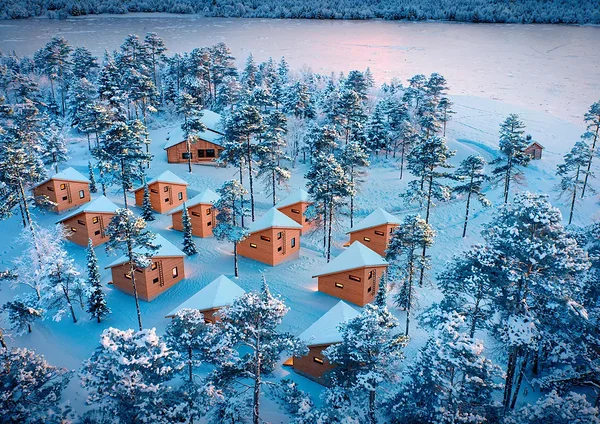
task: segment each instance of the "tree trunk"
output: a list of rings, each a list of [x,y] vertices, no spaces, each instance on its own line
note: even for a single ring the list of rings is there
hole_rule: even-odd
[[[523,359],[519,368],[519,370],[516,383],[514,388],[512,400],[510,406],[511,409],[514,409],[520,390],[521,385],[522,383],[523,377],[527,362],[527,357],[523,358]]]
[[[405,156],[405,144],[404,142],[402,143],[401,156],[400,175],[400,179],[404,178],[403,177],[404,160]]]
[[[192,362],[193,356],[192,348],[190,347],[188,347],[188,366],[189,378],[189,382],[192,383],[193,377],[193,369],[192,365],[193,361]]]
[[[276,177],[274,169],[272,172],[272,198],[273,206],[277,205],[276,204]]]
[[[4,335],[2,329],[0,329],[0,345],[2,348],[7,349],[8,347],[5,341]],[[32,330],[31,329],[30,324],[29,326],[29,330]],[[32,331],[28,331],[30,332]]]
[[[405,334],[407,337],[409,333],[410,317],[412,296],[413,276],[414,275],[413,260],[411,259],[409,266],[409,278],[408,282],[409,290],[409,297],[407,302],[406,313],[406,319]]]
[[[376,393],[374,390],[370,390],[369,393],[369,412],[368,410],[369,422],[371,424],[376,424],[376,412],[375,407]]]
[[[577,169],[574,187],[573,186],[573,191],[570,209],[568,224],[569,226],[572,222],[572,221],[577,194],[577,187],[580,170],[580,166],[578,166]]]
[[[253,186],[252,163],[252,154],[251,149],[250,138],[251,137],[247,136],[247,155],[249,175],[249,182],[251,202],[251,218],[254,223],[255,217],[254,197]]]
[[[504,393],[503,398],[503,406],[506,412],[509,408],[509,406],[512,393],[514,374],[515,374],[517,357],[517,352],[518,348],[513,347],[510,351],[507,365],[505,385]]]
[[[329,212],[329,220],[328,235],[327,256],[327,262],[329,262],[331,257],[331,250],[332,230],[333,210],[333,203],[334,202],[330,203]]]
[[[132,288],[134,296],[138,322],[139,326],[139,330],[141,331],[143,330],[141,313],[139,304],[139,300],[136,286],[135,277],[135,269],[133,261],[133,249],[132,242],[130,236],[129,236],[127,241],[128,255],[130,266],[130,272],[132,283]]]
[[[244,215],[243,211],[245,202],[244,195],[242,194],[240,199],[242,212],[241,215],[241,226],[244,227]],[[243,168],[242,163],[240,160],[239,169],[240,184],[243,185]],[[235,221],[234,224],[235,226]]]
[[[238,269],[238,261],[237,246],[237,242],[234,242],[234,273],[235,277],[237,277],[239,276]]]
[[[469,190],[467,199],[466,210],[464,225],[462,237],[464,238],[466,235],[467,228],[469,216],[470,200],[472,192],[473,181],[474,177],[474,171],[472,170],[470,183],[469,186]]]
[[[352,229],[353,225],[353,221],[354,205],[354,196],[353,192],[350,196],[350,226]],[[351,186],[355,185],[354,184],[354,168],[355,167],[351,166],[350,173],[350,178]]]
[[[508,203],[508,199],[510,187],[510,179],[512,168],[512,154],[510,154],[508,158],[507,169],[505,176],[504,193],[504,203],[506,204]]]
[[[253,399],[253,424],[260,424],[259,406],[260,408],[260,394],[262,381],[261,378],[261,365],[262,367],[260,352],[260,335],[257,335],[256,347],[255,352],[255,377]]]
[[[121,163],[121,173],[122,183],[123,193],[124,203],[125,209],[128,209],[127,192],[127,185],[125,180],[124,169],[124,161],[122,158]]]
[[[28,225],[31,227],[32,223],[32,221],[28,205],[27,204],[27,200],[25,192],[23,185],[22,180],[19,179],[19,187],[21,199],[24,209],[25,214],[25,219]]]
[[[192,173],[191,156],[191,147],[189,137],[189,135],[186,140],[187,157],[188,167],[188,172],[191,173]]]
[[[429,224],[430,210],[432,192],[433,174],[433,169],[430,174],[427,202],[426,217],[425,221]],[[421,287],[423,286],[424,278],[425,267],[424,263],[425,261],[427,248],[424,243],[422,251],[422,263],[420,273],[419,286]]]
[[[584,179],[584,183],[582,189],[582,193],[581,197],[583,200],[585,193],[585,192],[587,185],[588,175],[589,177],[592,162],[595,152],[597,140],[599,135],[600,125],[597,125],[596,128],[592,145],[591,153],[589,158],[588,160],[587,171]]]

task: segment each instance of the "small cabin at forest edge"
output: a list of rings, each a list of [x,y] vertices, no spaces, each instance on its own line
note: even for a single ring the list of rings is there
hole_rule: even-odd
[[[168,170],[147,182],[150,195],[150,202],[153,210],[159,213],[164,213],[184,203],[187,199],[187,182]],[[144,185],[134,190],[136,202],[136,206],[143,207],[144,189]]]
[[[248,229],[249,235],[246,239],[240,242],[237,247],[239,255],[248,258],[273,266],[277,265],[285,261],[296,259],[299,257],[300,244],[300,234],[302,226],[273,207],[260,218],[249,225]]]
[[[275,206],[275,208],[298,223],[302,225],[301,234],[305,233],[312,228],[312,224],[310,221],[305,215],[306,210],[312,203],[310,200],[310,196],[304,189],[296,189],[289,194],[286,198],[278,202]]]
[[[529,155],[534,160],[540,160],[542,157],[542,153],[545,148],[539,143],[537,142],[533,142],[523,150],[523,152]]]
[[[174,317],[178,311],[185,309],[195,309],[204,314],[204,319],[206,323],[214,323],[220,321],[218,311],[223,307],[231,305],[237,298],[245,294],[244,290],[224,275],[221,275],[214,280],[195,294],[175,308],[165,317],[170,318]]]
[[[346,233],[351,235],[349,245],[356,241],[360,242],[382,256],[384,256],[393,232],[395,228],[399,226],[401,222],[400,219],[390,214],[381,208],[377,208],[365,218],[358,223]]]
[[[302,333],[300,334],[299,339],[306,343],[309,351],[306,355],[299,357],[293,357],[291,362],[294,369],[297,373],[321,384],[327,384],[327,378],[326,373],[336,367],[335,364],[331,364],[323,354],[323,351],[333,344],[339,343],[343,340],[338,328],[339,325],[352,319],[359,315],[358,311],[343,301],[340,301],[330,309]]]
[[[184,262],[184,258],[185,254],[179,249],[160,235],[157,234],[153,242],[155,245],[160,246],[156,252],[150,253],[145,249],[133,249],[137,253],[152,256],[152,264],[145,268],[135,270],[135,278],[136,286],[139,298],[146,301],[152,300],[179,282],[185,277]],[[133,295],[132,281],[130,274],[130,265],[128,257],[124,255],[106,267],[106,269],[111,269],[112,275],[112,284],[120,290],[128,294]]]
[[[216,212],[213,208],[213,204],[218,201],[220,195],[209,189],[207,189],[185,202],[186,207],[187,207],[192,229],[192,234],[203,238],[213,236],[213,229],[216,223]],[[183,231],[183,224],[182,220],[183,210],[183,204],[167,213],[172,217],[172,226],[174,230]]]
[[[201,120],[207,129],[195,135],[190,141],[190,158],[192,162],[204,162],[213,161],[217,159],[223,150],[222,141],[224,134],[224,130],[221,123],[222,119],[221,115],[205,109],[202,116]],[[176,128],[169,133],[167,142],[164,147],[167,153],[167,159],[168,163],[188,163],[187,143],[183,132],[180,128]]]
[[[57,213],[77,207],[90,201],[89,180],[73,168],[69,167],[36,185],[33,189],[33,193],[39,203],[43,203],[42,198],[45,198],[54,204],[52,210]]]
[[[362,306],[373,301],[378,290],[380,277],[386,272],[388,264],[380,255],[356,240],[345,250],[324,266],[320,273],[312,276],[318,278],[318,290],[335,297],[348,301],[357,305]]]
[[[77,244],[84,247],[88,245],[88,240],[92,240],[92,245],[95,246],[102,244],[108,241],[108,237],[105,233],[105,229],[116,213],[118,206],[104,196],[100,196],[60,219],[57,223],[63,224],[68,231],[67,238]]]

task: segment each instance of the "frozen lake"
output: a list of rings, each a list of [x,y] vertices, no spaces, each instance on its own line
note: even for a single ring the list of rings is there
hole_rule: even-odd
[[[452,93],[487,98],[546,112],[577,123],[592,102],[600,100],[600,27],[566,26],[391,22],[387,21],[333,21],[207,18],[185,15],[135,14],[122,16],[90,16],[61,21],[42,19],[19,21],[0,21],[0,50],[7,52],[14,50],[21,55],[30,55],[54,35],[63,35],[72,45],[84,45],[98,55],[118,47],[128,33],[143,35],[151,30],[164,38],[171,52],[183,52],[222,41],[229,45],[241,64],[251,51],[259,61],[284,55],[294,69],[309,66],[316,72],[325,73],[370,67],[378,81],[399,77],[404,80],[417,73],[439,72],[448,79]]]

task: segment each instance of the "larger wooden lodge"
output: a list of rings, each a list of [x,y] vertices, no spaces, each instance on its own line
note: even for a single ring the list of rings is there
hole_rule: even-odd
[[[330,363],[323,354],[323,351],[333,344],[339,343],[343,340],[339,330],[339,325],[352,319],[359,315],[358,311],[343,301],[340,301],[323,315],[302,333],[299,337],[307,346],[309,351],[306,355],[299,357],[293,357],[292,362],[293,369],[298,373],[321,384],[327,384],[327,377],[326,373],[335,368],[335,364]]]
[[[386,272],[388,264],[380,255],[356,240],[339,255],[324,266],[320,273],[312,276],[318,278],[318,290],[333,296],[353,303],[361,307],[373,301],[378,290],[380,277]]]
[[[155,178],[147,182],[150,193],[150,202],[153,210],[161,214],[183,204],[187,199],[187,182],[176,175],[168,169]],[[136,206],[143,207],[144,186],[135,189]]]
[[[312,203],[310,200],[310,196],[304,189],[296,189],[290,193],[287,197],[280,201],[275,206],[275,208],[298,223],[302,225],[301,234],[305,233],[312,228],[312,223],[306,216],[306,210]]]
[[[149,302],[182,280],[185,276],[184,263],[184,258],[185,254],[179,249],[160,235],[157,234],[153,244],[160,246],[156,252],[151,253],[152,261],[151,265],[145,268],[135,270],[135,279],[137,291],[139,298]],[[130,273],[130,265],[128,257],[124,255],[119,258],[106,267],[111,269],[112,277],[112,284],[118,289],[128,294],[133,295],[132,281]],[[148,251],[144,249],[136,249],[135,252],[140,254],[149,255]]]
[[[216,224],[216,212],[213,208],[213,204],[218,201],[220,195],[209,189],[207,189],[185,202],[188,212],[192,228],[192,234],[203,238],[213,236],[213,229]],[[183,231],[183,224],[182,220],[183,210],[183,205],[181,205],[168,212],[172,219],[172,226],[174,230]]]
[[[358,223],[347,232],[350,234],[350,244],[359,241],[372,250],[384,256],[394,229],[400,225],[400,219],[390,214],[381,208],[377,208],[369,215],[364,219]]]
[[[84,205],[60,219],[57,223],[63,224],[68,231],[67,238],[77,244],[84,247],[88,245],[88,240],[92,240],[92,245],[95,246],[105,243],[109,239],[105,232],[106,227],[115,215],[118,208],[114,203],[104,196],[101,196]]]
[[[215,323],[221,320],[218,311],[222,308],[230,305],[239,297],[246,293],[244,290],[224,275],[221,275],[214,280],[191,297],[175,308],[167,315],[167,319],[173,317],[180,311],[184,309],[195,309],[202,313],[206,323]]]
[[[48,200],[52,205],[51,209],[57,213],[77,207],[90,201],[89,180],[73,168],[70,167],[62,171],[43,181],[33,188],[33,193],[38,203],[46,203]]]
[[[273,207],[259,219],[248,226],[249,236],[238,244],[238,255],[248,258],[273,266],[275,266],[283,262],[299,258],[300,244],[300,233],[302,226]]]
[[[192,162],[208,162],[216,160],[223,150],[222,141],[224,134],[224,130],[222,126],[222,116],[214,112],[204,109],[201,120],[207,129],[195,135],[190,141],[191,146],[190,151],[190,158]],[[164,147],[167,153],[167,159],[168,163],[188,163],[188,158],[187,143],[182,130],[178,129],[170,132],[168,139]]]

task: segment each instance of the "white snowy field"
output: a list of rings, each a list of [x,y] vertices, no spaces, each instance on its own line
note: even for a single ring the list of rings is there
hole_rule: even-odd
[[[370,67],[379,83],[396,77],[405,80],[415,74],[439,72],[450,82],[451,95],[466,95],[498,100],[549,113],[572,122],[578,122],[585,109],[597,99],[600,83],[600,27],[587,26],[498,24],[473,24],[426,22],[298,20],[206,18],[196,16],[138,13],[140,14],[88,16],[63,20],[35,19],[0,22],[0,50],[6,53],[14,50],[19,55],[31,55],[55,35],[62,35],[73,45],[86,47],[99,56],[118,47],[129,33],[143,35],[151,30],[163,37],[170,53],[190,51],[194,48],[224,42],[230,47],[240,66],[250,52],[259,61],[284,56],[294,70],[309,66],[314,72],[326,74]]]

